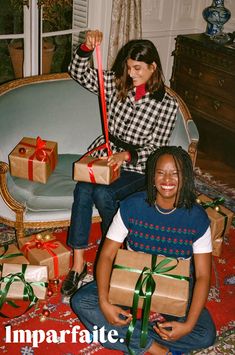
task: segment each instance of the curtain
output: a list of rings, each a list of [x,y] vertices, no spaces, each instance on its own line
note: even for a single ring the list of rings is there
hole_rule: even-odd
[[[141,17],[141,0],[113,0],[112,9],[111,25],[110,34],[108,53],[107,65],[109,69],[110,69],[114,61],[119,49],[128,41],[132,39],[136,39],[141,38],[142,34]]]

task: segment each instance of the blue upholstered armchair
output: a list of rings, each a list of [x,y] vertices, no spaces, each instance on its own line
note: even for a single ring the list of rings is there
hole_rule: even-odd
[[[0,129],[0,222],[15,228],[17,237],[23,237],[25,228],[47,228],[69,226],[74,187],[76,183],[72,177],[73,162],[77,160],[81,154],[85,152],[88,145],[94,138],[102,132],[98,97],[85,89],[72,80],[67,73],[32,77],[17,80],[0,86]],[[32,137],[40,136],[42,139],[58,141],[59,160],[56,168],[46,184],[38,183],[14,177],[9,174],[8,155],[18,142],[25,136]],[[170,145],[179,145],[188,151],[195,165],[199,135],[197,129],[186,106],[179,96],[172,89],[167,89],[171,95],[175,96],[179,103],[179,108],[176,125],[171,137]],[[97,210],[94,207],[93,216],[94,221],[100,220]]]

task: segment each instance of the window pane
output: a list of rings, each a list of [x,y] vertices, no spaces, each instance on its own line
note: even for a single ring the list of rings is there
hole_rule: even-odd
[[[42,9],[43,13],[43,33],[48,32],[67,30],[72,28],[72,16],[73,0],[46,0],[42,3],[44,4]]]
[[[48,37],[44,39],[43,50],[43,56],[42,58],[43,62],[43,73],[52,73],[67,72],[69,63],[71,58],[71,48],[72,34],[62,35],[58,36]]]
[[[12,34],[18,34],[23,33],[23,7],[22,0],[0,0],[0,33],[1,35]]]
[[[10,57],[8,46],[8,44],[9,40],[0,40],[0,84],[14,79],[15,77],[14,71],[11,58]]]

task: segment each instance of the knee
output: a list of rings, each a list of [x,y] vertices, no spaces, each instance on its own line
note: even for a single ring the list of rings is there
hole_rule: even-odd
[[[111,189],[110,189],[105,186],[97,186],[95,190],[94,191],[94,201],[98,209],[103,207],[104,209],[107,205],[109,208],[116,205],[116,202],[115,197]]]
[[[75,314],[78,315],[82,309],[82,307],[81,303],[82,299],[81,290],[79,290],[73,294],[73,295],[70,300],[70,305]]]
[[[211,346],[215,343],[216,337],[216,329],[214,324],[213,323],[209,329],[208,329],[206,334],[204,338],[203,344],[203,348],[207,348]]]
[[[200,348],[206,349],[207,348],[211,346],[215,343],[216,337],[216,330],[215,326],[213,322],[211,322],[204,330],[200,335]]]

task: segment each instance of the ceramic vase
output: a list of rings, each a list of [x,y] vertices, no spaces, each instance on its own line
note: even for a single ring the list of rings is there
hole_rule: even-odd
[[[231,16],[231,11],[224,7],[224,0],[213,0],[211,6],[208,7],[204,9],[202,13],[203,17],[207,23],[207,25],[205,33],[210,36],[214,36],[219,35],[223,32],[223,27],[225,23],[229,20]]]

